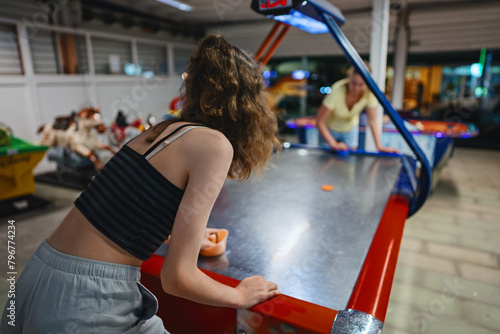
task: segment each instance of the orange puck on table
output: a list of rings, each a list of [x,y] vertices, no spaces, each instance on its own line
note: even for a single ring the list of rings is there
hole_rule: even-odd
[[[321,189],[325,191],[332,191],[334,188],[334,186],[325,184],[326,185],[322,185]]]

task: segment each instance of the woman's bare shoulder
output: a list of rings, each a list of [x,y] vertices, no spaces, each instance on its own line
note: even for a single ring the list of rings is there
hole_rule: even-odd
[[[217,130],[206,127],[201,128],[190,131],[192,135],[186,138],[185,144],[188,151],[197,153],[201,159],[221,159],[230,157],[232,158],[234,152],[232,144],[224,134]]]

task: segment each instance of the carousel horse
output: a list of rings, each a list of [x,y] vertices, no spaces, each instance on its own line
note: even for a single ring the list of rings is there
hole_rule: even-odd
[[[115,119],[111,127],[111,130],[113,137],[109,139],[112,141],[113,145],[120,146],[125,143],[132,139],[144,131],[145,127],[142,123],[141,119],[137,117],[135,120],[130,123],[128,123],[126,115],[123,111],[119,110]]]
[[[287,96],[296,97],[303,97],[307,96],[307,92],[305,86],[307,83],[307,79],[295,79],[290,75],[282,78],[275,84],[267,89],[268,94],[267,101],[271,109],[276,111],[277,115],[279,112],[277,109],[278,104]],[[176,97],[171,101],[170,105],[170,109],[169,116],[177,117],[180,111],[181,107],[181,102],[180,97]]]
[[[307,79],[296,79],[291,76],[286,76],[281,79],[275,84],[268,89],[269,96],[268,101],[269,106],[274,110],[278,105],[284,98],[289,96],[294,97],[303,97],[307,96],[307,92],[305,86],[307,83]]]
[[[53,147],[57,146],[67,148],[81,156],[88,158],[99,171],[104,165],[93,151],[97,149],[106,149],[114,154],[117,152],[107,144],[100,141],[97,135],[91,131],[95,128],[100,134],[106,129],[103,123],[99,108],[86,108],[78,112],[66,117],[57,117],[54,124],[45,124],[39,128],[38,133],[42,133],[41,145],[45,145]]]

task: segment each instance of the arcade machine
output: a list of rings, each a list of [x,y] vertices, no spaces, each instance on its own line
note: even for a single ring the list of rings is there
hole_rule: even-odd
[[[11,216],[16,213],[28,210],[44,208],[50,203],[43,199],[33,195],[35,191],[35,185],[33,171],[35,167],[42,159],[48,148],[48,146],[36,145],[20,138],[13,136],[10,128],[6,125],[0,122],[0,217]]]
[[[405,221],[419,210],[429,195],[431,177],[429,164],[424,154],[403,124],[401,119],[374,82],[361,59],[339,28],[345,20],[339,10],[324,0],[299,1],[293,0],[266,1],[254,0],[251,6],[256,12],[304,29],[319,28],[330,32],[386,111],[414,154],[410,156],[383,154],[354,153],[344,156],[316,146],[285,144],[281,154],[273,157],[271,166],[262,178],[254,178],[243,184],[230,180],[226,181],[208,223],[209,227],[223,228],[229,231],[226,252],[218,257],[200,257],[198,263],[200,270],[221,283],[235,287],[242,278],[253,275],[261,275],[277,284],[282,294],[247,310],[238,310],[202,305],[166,294],[161,288],[160,271],[168,246],[164,245],[148,260],[143,263],[141,282],[158,297],[159,305],[158,315],[163,319],[166,328],[173,334],[198,333],[380,333],[383,326]],[[417,161],[421,166],[418,178],[416,171]]]

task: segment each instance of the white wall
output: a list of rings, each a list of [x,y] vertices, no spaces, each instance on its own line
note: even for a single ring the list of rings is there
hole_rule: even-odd
[[[74,78],[61,78],[44,77],[33,79],[30,86],[27,79],[16,78],[20,83],[13,83],[13,78],[4,77],[0,77],[0,120],[11,127],[15,136],[34,142],[39,140],[36,131],[40,125],[53,121],[55,116],[69,115],[73,110],[77,111],[86,106],[99,106],[105,120],[109,123],[118,108],[126,112],[133,111],[141,112],[144,116],[151,114],[158,118],[168,112],[170,101],[177,96],[182,80],[179,76],[151,78],[147,80],[125,77],[118,79],[109,78],[95,79],[95,86],[80,79],[80,82],[75,82]],[[31,107],[32,101],[35,106]]]
[[[170,77],[152,78],[147,80],[125,77],[118,81],[107,78],[95,79],[95,85],[83,82],[76,82],[62,78],[38,78],[30,84],[26,83],[18,83],[14,84],[4,77],[0,77],[0,121],[10,126],[15,136],[36,143],[41,139],[36,133],[39,126],[48,122],[52,122],[55,116],[68,115],[72,110],[76,110],[89,105],[96,105],[100,107],[105,123],[110,124],[118,108],[126,112],[138,111],[143,118],[153,114],[158,120],[168,112],[170,101],[177,96],[182,80],[178,75]],[[55,166],[44,159],[35,170],[36,174],[52,170]],[[31,107],[31,93],[35,107]],[[91,96],[96,96],[95,101]]]
[[[40,125],[53,121],[54,116],[69,115],[73,110],[77,111],[86,106],[100,106],[105,122],[109,125],[118,109],[128,112],[132,111],[145,118],[150,114],[159,119],[169,111],[169,105],[172,99],[178,96],[179,90],[182,80],[174,69],[174,57],[176,50],[192,50],[196,47],[194,42],[182,43],[175,41],[158,40],[105,33],[79,29],[61,28],[49,28],[56,31],[83,34],[89,42],[92,36],[102,36],[113,39],[127,40],[133,43],[141,42],[163,45],[167,51],[168,75],[156,76],[147,79],[139,76],[113,75],[97,75],[93,73],[92,64],[88,64],[90,69],[88,74],[76,75],[50,74],[38,74],[34,73],[29,44],[29,35],[23,32],[26,27],[21,21],[0,17],[0,23],[15,24],[19,32],[19,47],[22,55],[21,60],[24,70],[24,74],[16,75],[0,75],[0,121],[11,127],[15,136],[36,143],[40,140],[36,132]],[[54,167],[45,160],[34,170],[38,174]],[[92,51],[87,49],[87,58],[92,58]]]
[[[31,141],[37,141],[36,130],[43,123],[52,122],[54,117],[69,114],[74,110],[78,110],[86,106],[99,106],[105,118],[110,119],[117,108],[127,111],[132,110],[138,111],[145,115],[152,114],[159,117],[167,113],[170,101],[177,96],[182,80],[179,75],[174,73],[172,68],[168,76],[156,76],[151,78],[133,77],[122,75],[38,75],[31,72],[24,75],[0,75],[0,120],[8,124],[14,131],[15,135]],[[29,57],[24,57],[28,62],[22,65],[27,69],[32,68]]]
[[[30,101],[26,84],[4,84],[0,84],[0,121],[11,127],[15,136],[28,139],[32,141],[35,140],[34,131],[35,133],[35,127],[34,116],[30,107]]]

